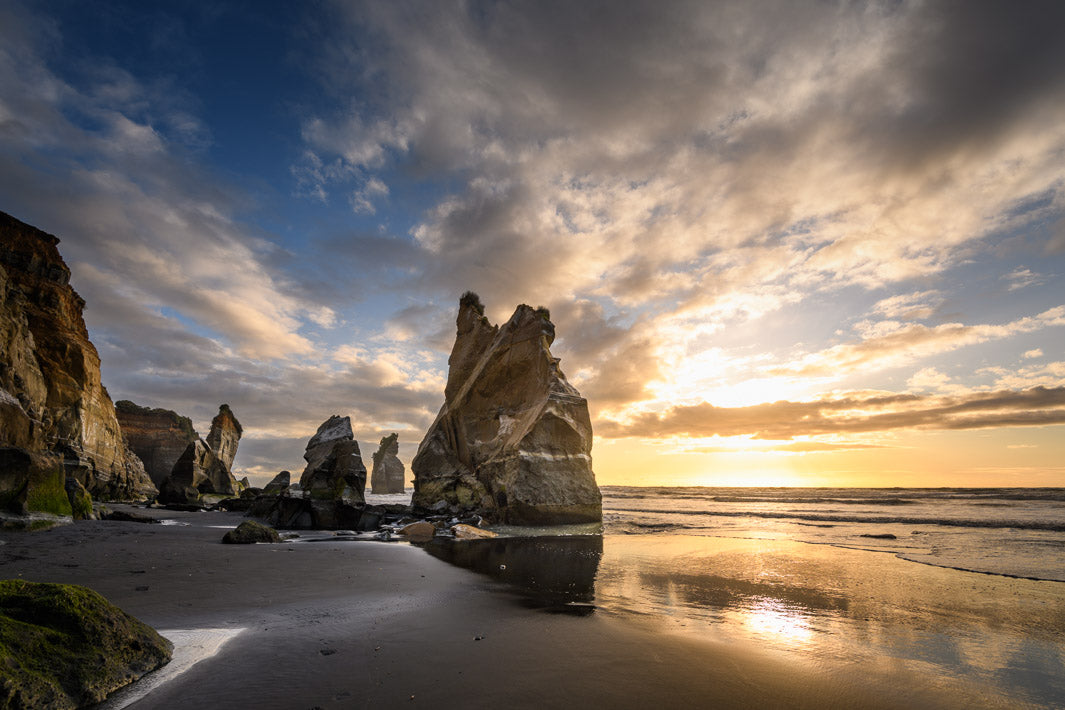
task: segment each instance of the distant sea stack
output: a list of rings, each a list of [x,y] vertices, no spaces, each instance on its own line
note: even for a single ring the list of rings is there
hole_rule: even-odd
[[[115,405],[118,420],[129,447],[142,461],[147,472],[156,486],[161,486],[173,469],[174,465],[190,444],[200,438],[190,419],[169,409],[142,407],[128,400],[119,400]]]
[[[365,502],[364,493],[366,478],[366,471],[358,444],[354,439],[350,418],[333,415],[320,425],[315,435],[309,440],[304,455],[307,465],[300,478],[300,487],[314,501],[341,501],[351,504],[361,504]]]
[[[210,430],[206,441],[216,455],[225,465],[227,469],[231,469],[242,433],[242,427],[230,408],[228,404],[221,404],[218,413],[212,421]]]
[[[556,333],[547,310],[521,305],[501,328],[488,322],[477,294],[467,293],[460,300],[455,344],[450,357],[444,404],[421,444],[412,464],[415,489],[412,504],[416,509],[477,513],[494,522],[523,525],[582,523],[601,521],[601,497],[591,466],[592,431],[586,400],[569,384],[549,349]]]
[[[61,489],[64,477],[76,478],[97,500],[143,500],[157,491],[138,457],[125,444],[112,401],[101,382],[99,356],[89,338],[82,314],[84,301],[69,284],[70,272],[59,253],[57,238],[0,212],[0,443],[5,460],[20,464],[3,467],[0,477],[0,506],[11,508],[9,498],[28,495],[17,490],[45,470],[59,476]]]
[[[398,457],[399,446],[397,432],[381,439],[378,451],[374,453],[372,458],[373,464],[371,476],[371,492],[377,494],[395,494],[404,492],[405,476],[405,467]]]

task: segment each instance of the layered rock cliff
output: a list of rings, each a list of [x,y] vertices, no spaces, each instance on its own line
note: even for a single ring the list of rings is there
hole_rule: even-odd
[[[119,400],[115,405],[118,420],[129,447],[142,461],[154,484],[159,487],[171,473],[177,461],[189,445],[199,439],[190,419],[168,409],[143,407],[128,400]]]
[[[492,521],[514,524],[555,524],[601,521],[601,496],[591,466],[592,430],[586,401],[566,379],[549,349],[556,333],[546,310],[521,305],[502,328],[490,324],[476,295],[466,293],[460,302],[456,340],[450,358],[444,405],[420,445],[412,464],[415,488],[412,503],[416,509],[430,510],[442,508],[480,514]]]
[[[381,439],[378,451],[374,453],[372,458],[373,464],[371,476],[371,492],[377,494],[390,494],[403,493],[405,481],[405,467],[398,457],[399,446],[397,432]]]
[[[137,500],[157,493],[139,458],[126,446],[110,397],[101,383],[98,352],[89,340],[82,314],[84,302],[69,284],[70,272],[58,252],[58,239],[0,211],[0,305],[0,344],[0,445],[40,456],[56,458],[65,476],[76,478],[98,500]],[[24,474],[8,468],[0,476],[18,477]]]

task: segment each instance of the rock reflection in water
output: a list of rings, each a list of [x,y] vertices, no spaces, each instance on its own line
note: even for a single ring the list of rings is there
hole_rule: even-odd
[[[512,586],[530,605],[550,611],[582,615],[594,612],[595,580],[603,550],[602,535],[515,537],[462,541],[438,538],[425,545],[425,549],[436,558],[486,575]]]

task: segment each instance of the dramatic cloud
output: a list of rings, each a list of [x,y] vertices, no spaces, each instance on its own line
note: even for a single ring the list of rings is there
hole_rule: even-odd
[[[974,393],[961,397],[929,397],[917,395],[876,394],[806,402],[776,402],[747,407],[723,408],[706,403],[672,408],[663,413],[647,413],[625,423],[603,421],[597,428],[597,434],[611,438],[626,437],[670,437],[750,436],[758,439],[785,440],[798,436],[875,432],[899,429],[945,429],[956,430],[1011,426],[1040,426],[1065,423],[1065,387],[1050,388],[1036,387],[1028,390]]]

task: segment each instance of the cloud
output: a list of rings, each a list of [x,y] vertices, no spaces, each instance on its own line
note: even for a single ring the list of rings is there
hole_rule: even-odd
[[[797,436],[878,432],[900,429],[939,429],[956,430],[1016,426],[1041,426],[1065,423],[1065,387],[1035,387],[1024,391],[979,392],[955,397],[937,397],[907,394],[856,394],[808,402],[783,401],[745,407],[723,408],[706,403],[671,408],[661,413],[644,413],[626,422],[604,421],[597,424],[597,433],[608,438],[631,437],[668,437],[748,436],[759,439],[787,440]]]

